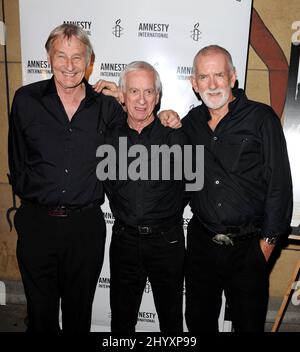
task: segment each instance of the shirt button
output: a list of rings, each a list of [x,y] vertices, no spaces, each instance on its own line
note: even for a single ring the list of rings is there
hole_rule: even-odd
[[[66,174],[69,172],[68,169],[66,169],[64,170]]]
[[[219,207],[223,206],[221,205],[223,204],[219,202],[217,205]]]
[[[65,192],[66,194],[66,190],[62,190],[63,195]]]
[[[216,137],[215,135],[213,138],[214,141],[217,141],[218,139],[217,135]]]
[[[220,184],[220,182],[221,181],[217,180],[216,179],[215,184],[219,185],[217,184]]]
[[[73,129],[72,128],[68,128],[70,129],[67,131],[72,132],[73,132]]]
[[[103,134],[103,130],[102,129],[98,132],[101,134]]]

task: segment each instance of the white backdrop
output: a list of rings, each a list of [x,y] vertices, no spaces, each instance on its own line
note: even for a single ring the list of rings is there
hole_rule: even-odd
[[[51,30],[61,23],[74,23],[86,30],[90,37],[96,55],[90,83],[94,83],[100,78],[117,82],[120,72],[126,64],[134,60],[145,60],[155,66],[161,77],[163,85],[163,93],[161,109],[172,108],[183,116],[194,106],[199,104],[191,88],[189,80],[193,58],[201,47],[211,44],[219,44],[231,52],[237,71],[240,88],[244,86],[247,59],[249,30],[252,0],[186,0],[182,1],[166,0],[116,0],[112,2],[101,0],[50,0],[19,0],[23,83],[26,84],[51,77],[51,71],[44,47],[45,42]],[[113,218],[107,202],[102,206],[105,216],[108,233],[106,247],[106,255],[95,296],[93,310],[92,329],[96,331],[109,330],[110,320],[109,293],[109,273],[108,254]],[[158,319],[152,299],[151,286],[147,282],[139,314],[137,330],[158,331]],[[185,227],[191,215],[188,206],[184,214]],[[222,330],[223,318],[222,313],[219,322]]]

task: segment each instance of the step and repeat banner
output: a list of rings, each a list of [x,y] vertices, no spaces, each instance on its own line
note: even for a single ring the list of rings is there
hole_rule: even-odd
[[[249,30],[252,4],[252,0],[186,0],[182,1],[162,0],[116,0],[112,2],[100,0],[54,0],[50,2],[43,0],[19,0],[23,85],[51,77],[51,68],[44,47],[47,38],[51,30],[62,23],[73,23],[84,29],[90,37],[95,53],[95,59],[89,82],[93,84],[100,78],[117,82],[121,71],[130,62],[136,60],[145,60],[155,66],[161,77],[163,85],[161,109],[172,109],[177,111],[182,117],[199,102],[192,90],[189,78],[191,74],[193,58],[200,48],[212,44],[217,44],[226,48],[232,55],[238,73],[239,87],[244,86],[247,59]],[[107,230],[106,256],[94,299],[92,325],[94,331],[109,331],[110,321],[109,290],[110,281],[108,255],[111,231],[114,220],[107,201],[102,207],[105,215]],[[151,285],[147,281],[138,318],[137,330],[146,331],[159,331],[158,319],[152,297]],[[191,216],[188,206],[184,213],[184,224],[185,228]],[[224,303],[219,321],[220,329],[224,331]]]

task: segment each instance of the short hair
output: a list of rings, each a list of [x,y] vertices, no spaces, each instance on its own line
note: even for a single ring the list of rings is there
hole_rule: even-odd
[[[120,75],[119,82],[119,86],[123,92],[125,89],[126,79],[126,75],[130,72],[134,71],[143,70],[149,71],[154,73],[155,79],[155,89],[160,95],[162,91],[162,86],[161,82],[160,77],[156,69],[150,64],[144,61],[133,61],[127,65],[121,73]]]
[[[90,61],[93,53],[93,48],[88,36],[86,32],[82,29],[76,25],[72,24],[62,24],[53,29],[50,34],[45,44],[46,51],[50,56],[51,50],[52,50],[54,41],[59,37],[62,36],[65,38],[70,39],[73,37],[75,37],[83,43],[86,47],[86,61],[87,65]]]
[[[195,55],[193,63],[193,73],[197,72],[196,71],[197,58],[198,60],[199,56],[206,55],[210,53],[219,53],[223,54],[226,58],[227,63],[230,71],[235,71],[235,66],[234,68],[232,57],[230,53],[224,48],[218,45],[209,45],[199,50],[197,54]]]

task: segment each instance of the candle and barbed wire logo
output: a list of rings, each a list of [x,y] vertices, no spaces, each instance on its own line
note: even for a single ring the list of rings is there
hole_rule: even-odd
[[[121,19],[119,19],[115,22],[115,26],[113,27],[113,31],[112,33],[115,37],[120,38],[120,36],[124,33],[122,33],[124,29],[125,28],[121,27],[120,22],[121,24]]]
[[[148,294],[152,292],[152,290],[150,282],[148,278],[147,279],[144,290],[144,292]]]
[[[195,41],[199,41],[199,40],[201,37],[202,32],[199,29],[199,25],[201,24],[197,23],[194,26],[193,30],[191,32],[191,38]]]

